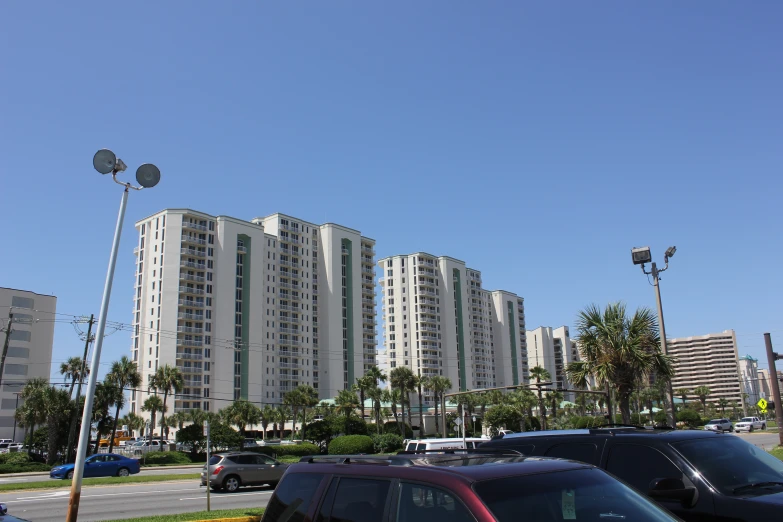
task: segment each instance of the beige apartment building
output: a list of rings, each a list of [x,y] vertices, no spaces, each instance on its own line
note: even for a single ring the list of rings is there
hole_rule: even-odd
[[[50,379],[51,370],[56,306],[57,299],[55,296],[39,294],[30,291],[7,288],[0,288],[0,331],[0,348],[4,345],[8,335],[9,314],[13,314],[7,356],[2,377],[2,390],[0,390],[0,438],[21,441],[25,432],[16,426],[14,414],[17,406],[23,404],[19,399],[19,394],[27,381],[36,378]]]
[[[675,373],[672,383],[673,389],[688,389],[692,391],[698,386],[708,386],[711,392],[707,402],[717,402],[720,398],[741,402],[741,389],[736,335],[732,329],[723,332],[699,336],[668,339],[667,346],[669,355],[673,356]]]

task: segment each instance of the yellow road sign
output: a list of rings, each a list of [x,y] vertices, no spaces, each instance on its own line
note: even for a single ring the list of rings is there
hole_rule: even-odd
[[[766,414],[767,412],[767,410],[765,409],[761,409],[759,410],[761,414]]]
[[[768,403],[765,399],[761,398],[756,404],[760,410],[766,410],[767,408]]]

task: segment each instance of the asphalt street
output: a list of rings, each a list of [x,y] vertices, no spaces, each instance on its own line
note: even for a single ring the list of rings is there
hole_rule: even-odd
[[[777,432],[771,432],[740,433],[736,433],[735,435],[759,447],[770,450],[779,445],[780,440]]]
[[[199,473],[203,465],[201,466],[193,466],[185,469],[175,468],[158,468],[152,469],[146,468],[142,468],[140,474],[147,475],[169,475],[188,474]],[[4,476],[0,475],[0,484],[36,482],[54,480],[60,479],[50,479],[48,474],[43,473],[41,474],[27,474],[23,476]]]
[[[82,492],[78,518],[81,522],[110,520],[153,515],[172,514],[206,509],[206,489],[199,486],[198,478],[193,480],[165,482],[150,484],[132,484],[117,486],[95,486],[85,487]],[[41,490],[0,493],[0,502],[7,503],[9,515],[36,522],[60,522],[65,518],[69,497],[69,490],[65,488],[54,490]],[[243,488],[235,493],[211,493],[211,509],[229,509],[247,507],[265,507],[274,491],[269,486],[254,488]]]

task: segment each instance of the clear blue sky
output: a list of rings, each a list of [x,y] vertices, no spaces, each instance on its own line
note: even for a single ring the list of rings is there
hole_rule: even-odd
[[[655,305],[653,289],[630,260],[630,247],[649,244],[659,262],[669,244],[679,247],[662,287],[669,336],[684,336],[736,329],[742,354],[763,355],[763,331],[769,331],[783,352],[780,195],[783,152],[783,6],[779,1],[737,2],[524,2],[430,1],[424,2],[26,2],[0,4],[0,238],[0,285],[56,294],[59,313],[97,314],[121,189],[92,170],[91,159],[97,148],[110,147],[129,165],[129,175],[144,161],[159,165],[164,179],[155,190],[131,194],[109,319],[131,322],[135,221],[165,207],[185,207],[247,219],[280,211],[316,222],[340,222],[376,239],[378,257],[421,250],[459,258],[482,271],[486,288],[511,290],[525,297],[528,326],[572,324],[578,311],[587,304],[624,300],[630,307]],[[69,324],[56,329],[55,364],[82,350]],[[129,353],[130,337],[122,331],[106,339],[104,364]]]

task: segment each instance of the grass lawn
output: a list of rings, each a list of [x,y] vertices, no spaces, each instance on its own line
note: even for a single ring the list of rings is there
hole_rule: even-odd
[[[769,451],[772,455],[781,460],[783,460],[783,446],[778,446]]]
[[[264,510],[263,508],[241,508],[239,509],[204,511],[195,512],[172,515],[161,515],[128,519],[114,520],[108,522],[169,522],[184,521],[207,520],[223,518],[252,517],[258,517],[262,515]]]
[[[196,473],[192,474],[150,475],[135,475],[128,477],[87,478],[83,480],[83,486],[98,485],[109,485],[135,483],[149,483],[182,480],[194,480],[199,478],[201,474]],[[0,492],[10,491],[38,489],[56,489],[66,487],[70,487],[71,482],[67,480],[51,480],[47,481],[20,483],[4,484],[0,484]]]

